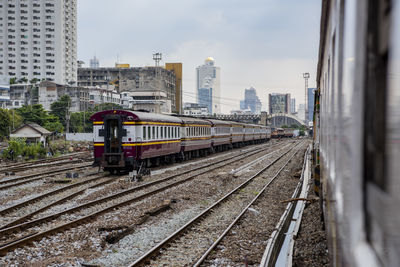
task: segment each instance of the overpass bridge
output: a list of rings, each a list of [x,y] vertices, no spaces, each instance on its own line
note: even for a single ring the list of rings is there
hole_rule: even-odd
[[[268,116],[261,114],[237,114],[227,115],[219,114],[221,115],[207,116],[200,116],[200,118],[218,119],[219,120],[232,121],[245,123],[260,124],[265,124],[265,119],[269,120],[268,121],[268,125],[274,127],[280,127],[284,125],[288,125],[289,126],[293,124],[299,125],[305,125],[303,121],[300,120],[296,117],[292,115],[288,114],[273,114]],[[264,123],[260,123],[263,119]]]

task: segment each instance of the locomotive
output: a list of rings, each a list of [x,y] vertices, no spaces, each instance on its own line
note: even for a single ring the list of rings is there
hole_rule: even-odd
[[[94,159],[96,165],[102,166],[104,170],[112,173],[136,170],[139,171],[151,166],[157,166],[162,162],[171,162],[193,158],[235,147],[268,141],[271,137],[271,129],[266,126],[223,121],[212,119],[204,119],[156,114],[144,112],[124,110],[108,110],[96,113],[89,118],[93,122],[94,144]]]

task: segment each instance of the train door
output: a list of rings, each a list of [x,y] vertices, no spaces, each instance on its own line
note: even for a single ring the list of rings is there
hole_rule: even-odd
[[[106,167],[125,167],[124,157],[122,149],[122,137],[126,135],[127,130],[122,128],[122,120],[120,116],[111,115],[107,115],[104,119],[104,154],[103,165]]]

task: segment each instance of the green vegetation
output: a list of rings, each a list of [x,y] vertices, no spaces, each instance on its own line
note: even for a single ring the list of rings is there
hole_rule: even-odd
[[[50,106],[51,111],[50,113],[55,116],[58,117],[59,121],[65,128],[66,126],[66,116],[69,108],[71,104],[71,99],[69,95],[63,95],[59,100],[51,104],[51,108]]]
[[[0,140],[7,138],[12,130],[19,127],[22,123],[22,117],[12,110],[2,109],[0,109]]]
[[[14,160],[20,156],[25,157],[23,158],[29,159],[42,158],[46,156],[46,149],[41,145],[43,144],[27,144],[25,138],[11,138],[11,140],[9,141],[7,149],[3,150],[2,157],[5,159]]]
[[[44,110],[43,106],[39,104],[35,104],[37,105],[24,105],[20,108],[16,109],[16,112],[23,118],[23,122],[25,123],[30,122],[36,123],[42,126],[48,121],[49,116],[46,110]]]
[[[91,132],[93,131],[93,127],[92,122],[88,119],[95,113],[90,111],[85,111],[87,112],[76,112],[71,114],[70,121],[70,131],[73,132]]]

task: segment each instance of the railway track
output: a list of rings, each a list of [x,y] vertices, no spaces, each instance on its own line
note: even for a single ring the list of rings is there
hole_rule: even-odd
[[[49,175],[64,172],[70,170],[80,169],[85,168],[92,166],[92,163],[88,164],[85,164],[76,166],[72,166],[67,168],[61,168],[53,170],[47,171],[46,171],[39,173],[30,174],[10,179],[0,181],[0,191],[6,189],[8,189],[12,187],[18,186],[35,181],[48,177]]]
[[[79,153],[74,153],[57,157],[51,158],[41,159],[32,161],[24,162],[13,164],[9,164],[1,166],[0,167],[0,173],[9,172],[14,172],[20,168],[24,168],[28,169],[29,167],[33,167],[38,165],[43,166],[42,164],[57,162],[66,160],[70,160],[71,157],[77,157],[78,159],[85,158],[91,153],[87,152],[77,152]]]
[[[86,190],[92,188],[98,187],[114,181],[116,180],[112,178],[108,178],[104,175],[100,175],[100,176],[92,178],[87,179],[54,189],[38,196],[29,199],[0,210],[0,214],[3,218],[3,221],[7,219],[6,215],[13,218],[12,213],[21,209],[25,207],[30,206],[28,211],[22,212],[23,215],[19,214],[21,217],[13,221],[0,226],[0,229],[4,229],[23,222],[27,220],[35,215],[48,209],[53,206],[57,205],[82,193]],[[59,194],[55,201],[49,202],[48,198],[53,196]],[[97,171],[96,173],[87,174],[87,177],[98,175]],[[33,203],[38,206],[36,210],[32,208]],[[47,203],[41,203],[42,205],[37,204],[41,201]]]
[[[263,168],[244,182],[228,193],[172,234],[160,242],[130,265],[130,267],[148,264],[152,266],[164,266],[168,265],[177,266],[188,266],[190,265],[199,266],[207,257],[230,230],[240,219],[243,215],[263,193],[278,176],[290,161],[298,152],[303,144],[302,142],[293,154],[288,158],[280,169],[276,172],[274,176],[267,181],[261,177],[259,178],[260,175],[290,152],[293,148],[286,152]],[[256,187],[258,191],[257,196],[252,195]],[[244,205],[242,199],[246,198],[248,204]],[[237,216],[226,216],[230,213],[234,213]],[[257,184],[256,179],[260,180]]]
[[[230,157],[207,164],[188,170],[186,170],[178,174],[172,175],[131,188],[122,191],[115,194],[91,201],[54,214],[6,228],[0,230],[0,235],[4,236],[16,232],[15,239],[0,246],[0,254],[4,254],[8,251],[21,246],[38,239],[69,228],[92,220],[102,214],[113,210],[119,207],[127,205],[131,203],[136,202],[150,196],[189,181],[197,177],[202,174],[212,171],[226,165],[256,154],[262,152],[262,148],[255,151],[249,151],[243,155]],[[29,229],[54,220],[65,214],[71,214],[95,206],[100,204],[104,206],[96,209],[88,215],[84,215],[74,220],[59,224],[56,226],[38,233],[26,231],[24,229]],[[144,189],[149,190],[141,194],[137,194],[127,197],[130,194]],[[189,176],[182,179],[177,179],[177,177],[190,173]],[[150,190],[155,185],[159,186],[154,189]],[[210,169],[203,170],[205,167]],[[277,150],[279,152],[282,148]],[[276,153],[276,151],[270,153]]]

